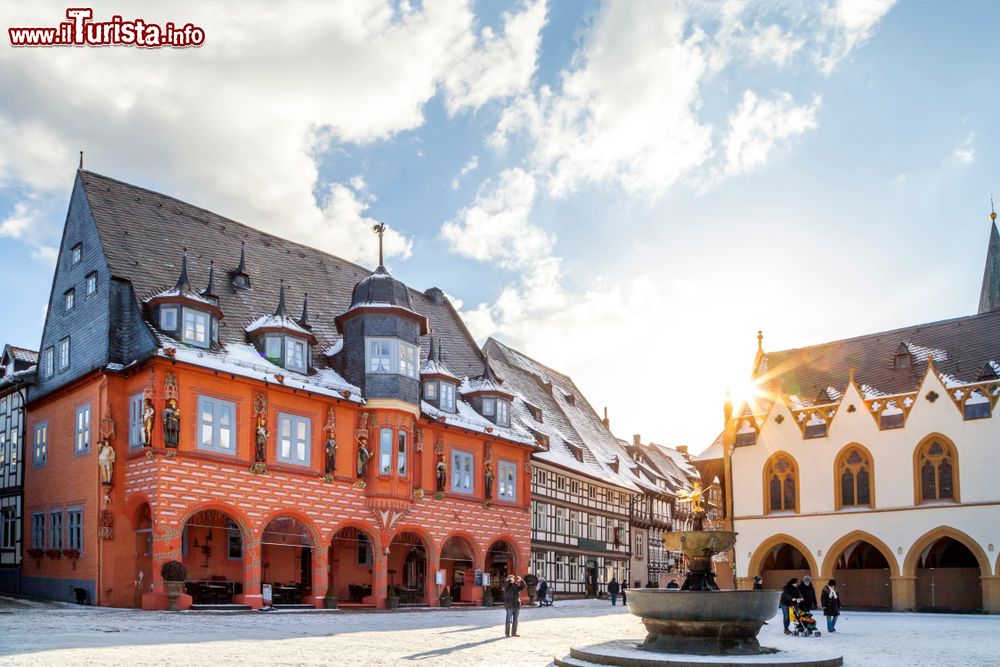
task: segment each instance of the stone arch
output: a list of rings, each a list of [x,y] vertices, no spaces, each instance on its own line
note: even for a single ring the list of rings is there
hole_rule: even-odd
[[[842,490],[840,472],[841,465],[848,453],[853,449],[859,449],[868,459],[867,465],[869,480],[869,502],[866,507],[876,508],[875,462],[875,458],[867,447],[857,442],[851,442],[842,447],[834,459],[833,470],[833,477],[835,500],[835,509],[839,510],[843,508]],[[853,505],[861,508],[865,505]]]
[[[801,478],[798,464],[794,456],[782,449],[773,453],[765,462],[761,470],[762,481],[763,515],[782,512],[793,512],[798,514],[800,510]],[[790,466],[790,474],[781,479],[782,498],[784,499],[784,483],[788,476],[793,479],[794,506],[791,510],[783,508],[779,510],[771,510],[770,473],[772,469],[772,465],[781,458],[786,458]],[[783,501],[782,506],[788,501]]]
[[[466,541],[472,549],[474,567],[481,568],[484,560],[485,551],[480,545],[473,535],[467,531],[461,530],[452,530],[443,538],[437,546],[437,553],[442,554],[446,543],[453,538],[460,538]]]
[[[939,432],[932,432],[920,440],[913,452],[913,485],[914,505],[920,505],[924,502],[929,502],[922,499],[921,482],[921,474],[919,462],[921,453],[927,445],[935,440],[939,440],[950,448],[952,452],[952,498],[948,499],[956,504],[961,503],[960,486],[960,457],[958,449],[953,440]]]
[[[320,539],[322,544],[328,544],[345,528],[354,528],[365,533],[376,551],[381,552],[385,545],[382,544],[381,535],[380,531],[373,525],[364,521],[352,519],[347,519],[338,523],[321,535]]]
[[[428,558],[431,562],[435,562],[439,556],[439,552],[437,544],[432,535],[428,530],[420,526],[411,524],[397,526],[388,539],[385,546],[391,545],[392,541],[404,533],[410,533],[418,535],[421,539],[427,552]]]
[[[424,603],[429,605],[436,596],[436,587],[434,574],[439,564],[439,553],[436,542],[426,529],[410,524],[396,527],[387,542],[386,567],[390,585],[403,587],[400,591],[400,604],[413,603]],[[405,550],[406,543],[395,543],[404,535],[414,535],[420,542],[424,552],[424,558],[420,558],[412,544],[408,554]],[[394,549],[394,543],[404,548],[399,550]]]
[[[876,548],[886,559],[889,565],[891,577],[898,577],[900,573],[898,561],[894,553],[882,540],[867,532],[859,530],[855,530],[840,538],[827,549],[821,572],[821,579],[827,579],[832,578],[836,563],[844,549],[856,541],[864,541]]]
[[[126,505],[126,514],[129,518],[130,523],[130,527],[133,531],[139,528],[138,524],[141,519],[140,513],[146,508],[148,508],[151,521],[151,528],[154,515],[154,509],[152,504],[144,494],[136,494],[130,498]]]
[[[319,545],[320,533],[313,520],[307,515],[299,510],[291,508],[282,508],[270,512],[259,522],[255,529],[254,536],[258,542],[262,539],[267,526],[275,519],[285,517],[293,518],[305,527],[309,533],[314,545]]]
[[[206,502],[191,502],[180,515],[181,518],[178,523],[178,527],[182,528],[189,522],[192,517],[201,512],[212,510],[222,512],[230,516],[241,530],[246,544],[257,543],[256,533],[253,529],[253,524],[241,510],[229,504],[219,501],[210,501]]]
[[[787,534],[779,533],[768,538],[761,543],[754,552],[749,562],[747,573],[749,577],[760,575],[764,562],[771,550],[782,544],[786,544],[795,548],[803,555],[809,565],[810,573],[815,577],[819,572],[813,553],[799,540]]]
[[[908,551],[903,563],[903,576],[915,576],[918,562],[920,555],[926,548],[942,538],[950,538],[960,543],[970,550],[978,562],[982,577],[992,577],[992,567],[986,554],[978,542],[965,533],[949,526],[940,526],[929,531],[915,541]]]

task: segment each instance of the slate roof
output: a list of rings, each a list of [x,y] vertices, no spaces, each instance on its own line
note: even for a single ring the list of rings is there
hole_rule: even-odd
[[[801,348],[764,353],[755,372],[765,389],[788,396],[796,394],[804,405],[815,404],[828,387],[843,393],[848,383],[851,369],[855,369],[855,380],[858,386],[866,385],[872,390],[886,394],[897,394],[916,390],[926,371],[928,359],[933,358],[936,370],[952,377],[959,382],[976,382],[984,366],[993,361],[1000,361],[1000,311],[986,313],[912,326]],[[911,366],[903,368],[895,368],[895,355],[902,350],[910,354]]]
[[[536,452],[533,457],[633,491],[643,487],[643,483],[629,468],[631,457],[586,400],[571,378],[547,367],[491,337],[484,346],[490,357],[491,368],[502,382],[501,388],[515,395],[512,404],[512,420],[527,429],[546,436],[549,441],[548,451]],[[541,409],[542,422],[535,421],[527,404]],[[574,449],[582,450],[582,462],[575,458]],[[616,458],[619,464],[617,473],[613,468]]]
[[[37,364],[38,360],[38,352],[30,349],[10,345],[6,345],[5,351],[16,361],[32,364]]]
[[[221,346],[246,343],[246,327],[262,316],[272,313],[279,297],[279,280],[284,277],[289,310],[297,311],[305,293],[309,295],[310,325],[319,343],[313,347],[313,365],[318,368],[328,367],[323,351],[336,347],[341,338],[333,319],[348,309],[355,285],[373,272],[360,266],[317,249],[269,234],[160,193],[83,170],[79,174],[113,276],[130,281],[140,301],[174,287],[180,274],[181,249],[188,249],[188,271],[193,289],[201,290],[207,283],[210,260],[215,262],[214,289],[225,317],[220,321],[219,336]],[[410,289],[409,296],[414,310],[428,319],[436,339],[443,341],[448,354],[447,365],[460,376],[477,376],[483,372],[482,354],[454,308],[439,289],[432,288],[423,293]],[[253,289],[236,289],[229,280],[240,260],[241,240],[246,242],[246,269]],[[422,340],[424,357],[428,348],[428,337]]]
[[[983,279],[978,313],[982,313],[1000,310],[1000,234],[994,220],[992,224]]]

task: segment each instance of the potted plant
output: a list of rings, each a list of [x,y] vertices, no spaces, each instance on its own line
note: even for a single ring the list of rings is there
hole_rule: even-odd
[[[450,607],[452,602],[450,591],[448,586],[444,586],[440,594],[439,598],[439,602],[441,607]]]
[[[484,587],[483,596],[483,607],[491,607],[493,604],[493,595],[491,587]]]
[[[323,609],[338,609],[338,600],[336,596],[333,584],[330,584],[323,600]]]
[[[59,549],[46,549],[45,554],[48,558],[55,559],[60,559],[62,556],[62,551]]]
[[[399,604],[399,600],[397,596],[396,592],[393,586],[387,586],[386,609],[398,609]]]
[[[170,604],[169,610],[173,611],[177,611],[177,601],[181,593],[182,587],[187,577],[187,571],[185,566],[180,561],[172,560],[163,564],[161,568],[161,575],[164,581],[166,591],[166,595]]]

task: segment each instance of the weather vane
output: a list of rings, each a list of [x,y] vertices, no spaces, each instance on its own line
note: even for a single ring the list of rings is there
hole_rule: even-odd
[[[378,223],[372,226],[372,231],[378,235],[379,241],[379,266],[383,266],[383,237],[386,227],[385,223]]]
[[[990,198],[991,206],[991,210],[990,217],[991,221],[995,222],[997,218],[997,214],[994,207],[993,197],[992,194]]]

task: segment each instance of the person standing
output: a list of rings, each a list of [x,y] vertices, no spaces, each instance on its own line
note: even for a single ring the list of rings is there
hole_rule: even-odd
[[[822,590],[821,597],[821,604],[823,608],[826,619],[828,632],[832,633],[836,632],[835,628],[837,620],[840,614],[841,602],[836,587],[836,583],[834,579],[830,579],[827,584]]]
[[[672,590],[678,590],[680,587],[676,579],[671,579],[668,583],[666,587],[667,589]]]
[[[620,586],[615,577],[613,577],[607,586],[607,589],[611,599],[612,606],[616,606],[617,597],[620,590]]]
[[[547,603],[548,589],[548,584],[544,578],[545,577],[539,577],[539,581],[537,589],[537,595],[539,602],[539,606],[543,606]]]
[[[504,597],[504,604],[506,613],[505,628],[505,634],[508,638],[512,636],[518,637],[518,617],[521,604],[520,599],[520,593],[527,588],[520,576],[509,575],[505,580],[502,586]]]
[[[761,576],[755,576],[752,589],[755,590],[763,590],[763,585]]]
[[[802,607],[807,611],[811,611],[817,609],[817,597],[815,588],[812,582],[811,576],[807,575],[803,577],[803,579],[799,586],[800,593],[803,600]]]
[[[782,613],[782,621],[785,635],[792,633],[789,629],[790,621],[790,608],[803,601],[798,585],[798,578],[792,577],[783,587],[779,602],[779,607]]]

